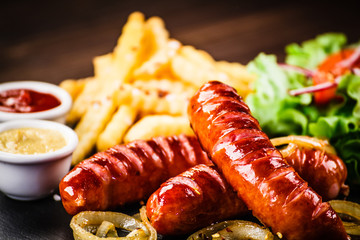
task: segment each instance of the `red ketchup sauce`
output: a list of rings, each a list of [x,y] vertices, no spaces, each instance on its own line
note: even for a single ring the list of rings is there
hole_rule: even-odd
[[[29,89],[9,89],[11,90],[0,91],[0,111],[6,112],[21,113],[27,113],[38,112],[51,109],[56,107],[61,104],[60,100],[53,95],[52,94],[40,92]]]

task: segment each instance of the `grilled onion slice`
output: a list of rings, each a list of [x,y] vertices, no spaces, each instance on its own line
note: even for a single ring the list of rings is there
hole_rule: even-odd
[[[329,202],[331,206],[337,213],[342,220],[344,226],[346,231],[349,235],[353,235],[360,236],[360,204],[354,202],[342,200],[331,200]]]
[[[75,240],[104,240],[102,239],[111,240],[130,240],[134,239],[141,240],[156,240],[157,236],[156,231],[149,225],[144,205],[140,210],[141,221],[131,216],[118,212],[96,211],[84,211],[79,213],[73,217],[70,223],[70,227],[72,228],[74,237]],[[126,237],[118,237],[117,229],[123,229],[130,232]]]
[[[329,144],[327,140],[318,139],[313,137],[305,136],[294,135],[291,135],[283,137],[278,137],[270,139],[272,143],[275,147],[292,143],[297,145],[301,147],[305,147],[325,150],[325,152],[332,154],[336,154],[336,152],[334,148]]]
[[[271,233],[269,229],[250,221],[236,220],[232,220],[230,221],[226,221],[211,225],[196,232],[187,238],[187,240],[201,240],[205,239],[222,240],[264,240],[264,239],[268,240],[272,240],[279,239]]]

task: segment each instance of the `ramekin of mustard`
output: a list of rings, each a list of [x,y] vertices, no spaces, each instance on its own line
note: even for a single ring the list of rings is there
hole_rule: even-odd
[[[70,169],[72,153],[79,142],[76,133],[70,128],[63,124],[57,122],[44,120],[31,120],[22,120],[8,121],[0,124],[0,190],[5,194],[11,198],[21,200],[32,200],[42,198],[48,195],[54,191],[62,178]]]

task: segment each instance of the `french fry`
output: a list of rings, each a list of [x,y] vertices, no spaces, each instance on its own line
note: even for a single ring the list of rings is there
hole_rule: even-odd
[[[150,17],[145,23],[144,30],[144,34],[142,42],[142,46],[140,54],[140,62],[145,62],[157,52],[164,48],[165,48],[169,38],[169,34],[165,27],[165,25],[162,19],[158,17]]]
[[[226,73],[218,71],[215,66],[215,61],[209,54],[202,50],[198,50],[191,46],[185,46],[180,49],[179,54],[174,57],[171,62],[171,69],[174,75],[179,79],[189,84],[192,84],[198,88],[206,82],[212,80],[216,80],[224,82],[229,82],[229,77]]]
[[[141,59],[140,53],[141,53],[142,44],[144,33],[144,28],[145,22],[143,13],[137,12],[133,12],[129,17],[127,22],[124,27],[121,35],[118,40],[117,46],[114,48],[113,57],[113,66],[112,70],[113,74],[112,78],[108,78],[111,80],[116,80],[122,82],[127,82],[130,77],[133,70],[135,66],[139,64],[139,59]]]
[[[186,114],[186,110],[189,97],[183,94],[179,94],[170,92],[164,92],[158,89],[152,91],[140,89],[128,84],[124,84],[115,94],[115,100],[119,105],[125,103],[129,105],[134,108],[138,109],[141,115],[154,114],[184,115]]]
[[[171,40],[166,43],[164,47],[160,49],[147,61],[142,64],[139,68],[134,71],[134,76],[132,76],[136,79],[141,78],[152,78],[155,76],[161,76],[161,73],[165,71],[164,70],[169,64],[171,58],[176,55],[177,51],[179,50],[181,46],[180,42],[179,42],[175,40]]]
[[[198,88],[202,85],[208,81],[212,80],[216,80],[224,82],[227,82],[229,78],[228,75],[216,70],[214,66],[205,64],[202,66],[197,65],[199,64],[195,64],[191,60],[180,55],[177,55],[172,59],[171,64],[172,73],[179,79],[189,84],[193,84],[194,86]]]
[[[219,71],[227,73],[230,77],[228,83],[236,89],[241,96],[245,97],[252,91],[251,87],[251,83],[254,82],[255,78],[254,74],[252,74],[247,71],[245,66],[241,64],[236,62],[218,61],[214,63],[216,67]]]
[[[131,127],[127,133],[124,138],[124,142],[127,143],[133,141],[137,139],[149,139],[153,137],[160,136],[167,136],[183,134],[190,135],[194,135],[193,131],[190,126],[187,116],[181,116],[159,115],[149,115],[144,117],[137,122]]]
[[[239,63],[235,62],[220,61],[216,61],[215,64],[216,68],[220,71],[222,71],[226,73],[235,79],[241,79],[243,83],[248,83],[248,84],[254,81],[255,76],[247,71],[246,66],[243,65]]]
[[[91,78],[77,79],[79,80],[71,79],[67,79],[63,81],[59,84],[59,86],[68,92],[72,98],[73,102],[75,100],[80,93],[84,88],[87,82],[93,80],[93,78],[89,77]]]
[[[155,52],[165,47],[168,41],[169,37],[169,32],[166,30],[164,21],[159,17],[154,16],[148,19],[146,23],[146,28],[145,30],[147,35],[147,39],[148,39],[152,40],[152,44],[154,51]]]
[[[188,59],[193,63],[198,66],[202,66],[202,68],[213,68],[215,63],[215,61],[211,55],[205,51],[204,50],[196,49],[195,47],[188,45],[186,45],[180,49],[179,54],[187,59]]]
[[[232,63],[224,61],[216,61],[205,51],[196,49],[191,46],[185,46],[180,49],[180,54],[173,58],[171,64],[171,68],[175,76],[185,82],[194,84],[197,88],[206,82],[212,80],[217,80],[234,87],[239,93],[241,95],[245,97],[251,90],[250,83],[253,82],[254,78],[253,74],[248,73],[245,67],[239,63]]]
[[[187,96],[190,97],[196,92],[197,88],[194,87],[194,86],[181,81],[178,81],[166,78],[161,78],[163,79],[139,79],[135,80],[132,84],[133,87],[144,90],[145,91],[161,91],[167,93],[173,93],[182,94]]]
[[[98,151],[103,151],[113,146],[122,142],[125,133],[128,129],[134,122],[136,118],[137,114],[137,110],[134,108],[127,105],[121,105],[111,119],[104,130],[99,136],[97,140],[96,146]]]
[[[74,124],[81,119],[75,129],[79,139],[79,144],[73,155],[73,165],[82,160],[91,152],[95,145],[98,137],[109,121],[116,107],[113,98],[114,93],[119,87],[122,82],[126,81],[137,63],[141,45],[141,41],[144,33],[144,15],[138,12],[129,15],[129,18],[123,29],[123,32],[118,41],[118,45],[114,48],[111,75],[101,79],[97,79],[89,84],[86,85],[83,91],[76,100],[67,118],[67,122]]]
[[[86,82],[83,90],[75,100],[71,109],[67,116],[66,120],[67,124],[72,125],[76,123],[84,116],[86,112],[93,102],[100,102],[104,100],[102,99],[108,98],[112,98],[114,93],[119,87],[120,83],[115,81],[104,82],[97,79],[93,79],[93,80]]]
[[[152,17],[146,20],[143,14],[139,12],[135,12],[130,15],[112,52],[93,58],[94,76],[76,81],[69,79],[62,82],[60,86],[67,90],[73,98],[73,105],[67,117],[67,124],[74,126],[79,138],[79,144],[73,155],[73,165],[81,161],[94,151],[102,151],[114,145],[138,139],[146,139],[161,135],[168,136],[182,133],[193,134],[187,118],[187,105],[190,98],[202,84],[210,80],[219,80],[236,88],[241,96],[246,96],[251,90],[253,76],[248,73],[242,64],[223,61],[217,61],[207,52],[188,45],[182,45],[179,41],[169,38],[169,34],[162,19],[158,17]]]
[[[72,165],[75,165],[87,157],[92,151],[99,135],[103,130],[107,124],[110,120],[115,110],[115,104],[112,98],[105,98],[101,101],[97,101],[93,102],[87,110],[85,114],[75,128],[75,132],[77,133],[79,140],[78,145],[73,154],[72,159]]]
[[[95,57],[93,60],[94,72],[94,77],[97,79],[105,79],[108,77],[110,77],[112,79],[116,78],[112,76],[113,68],[113,56],[112,52],[107,54]]]
[[[75,100],[71,109],[66,118],[66,122],[70,125],[72,125],[79,121],[86,111],[91,102],[94,100],[94,95],[95,97],[98,93],[99,89],[99,84],[98,80],[94,79],[93,80],[86,82],[85,85],[82,90],[78,95],[78,96]]]

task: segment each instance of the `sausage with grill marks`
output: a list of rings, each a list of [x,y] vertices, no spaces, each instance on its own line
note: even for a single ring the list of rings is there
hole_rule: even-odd
[[[300,147],[296,146],[289,156],[286,156],[285,159],[305,181],[307,181],[312,188],[326,201],[337,198],[341,194],[346,197],[349,193],[349,187],[345,183],[347,176],[347,169],[345,163],[339,157],[334,154],[325,152],[324,150],[305,147]]]
[[[209,225],[214,222],[249,213],[247,207],[218,171],[215,166],[210,166],[201,164],[191,168],[175,177],[171,178],[161,185],[161,187],[152,194],[146,203],[147,215],[152,225],[160,234],[167,235],[179,235],[193,232],[198,229]]]
[[[206,84],[191,98],[188,111],[191,125],[199,139],[204,149],[229,183],[243,200],[252,213],[266,225],[270,227],[274,233],[280,233],[287,239],[349,239],[340,218],[327,202],[322,202],[321,197],[315,192],[307,184],[284,159],[280,153],[271,143],[268,137],[262,132],[258,122],[251,114],[248,107],[232,87],[216,81],[212,81]]]
[[[179,135],[171,137],[157,137],[150,140],[138,140],[125,145],[117,145],[105,151],[98,153],[76,165],[62,180],[59,185],[60,194],[64,208],[69,214],[73,215],[81,211],[88,210],[109,210],[126,204],[145,200],[166,180],[186,170],[191,167],[201,163],[208,164],[213,164],[202,149],[196,137],[192,136]]]
[[[157,190],[151,195],[146,204],[147,210],[147,214],[151,223],[160,234],[169,235],[176,235],[190,233],[216,222],[237,217],[241,217],[250,213],[245,204],[236,194],[232,187],[228,184],[222,175],[215,166],[198,165],[168,180]],[[308,181],[310,186],[316,190],[321,196],[330,199],[337,197],[340,191],[346,195],[348,188],[344,183],[347,174],[346,167],[342,160],[334,154],[327,153],[323,150],[306,147],[300,147],[294,144],[291,152],[284,158],[288,163],[295,168],[299,175]]]

